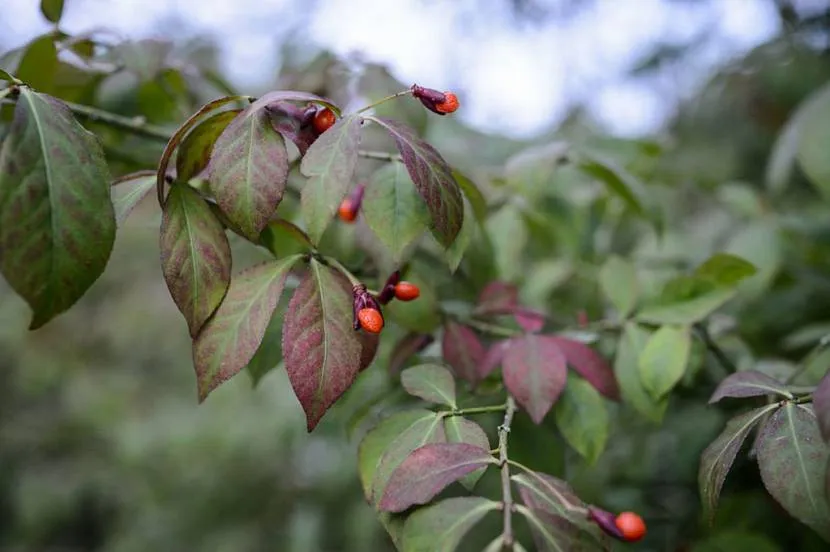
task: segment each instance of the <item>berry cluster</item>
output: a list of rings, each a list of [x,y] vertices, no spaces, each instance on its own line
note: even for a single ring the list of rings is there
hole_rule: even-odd
[[[364,284],[356,284],[353,288],[353,326],[355,330],[362,329],[370,333],[380,333],[384,325],[384,320],[380,305],[389,303],[393,298],[403,301],[411,301],[420,297],[420,289],[413,283],[400,280],[400,271],[395,270],[389,277],[381,290],[376,297],[368,291]]]

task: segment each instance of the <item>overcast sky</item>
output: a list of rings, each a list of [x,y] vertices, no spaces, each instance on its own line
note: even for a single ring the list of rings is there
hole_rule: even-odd
[[[499,10],[502,3],[477,0],[316,0],[97,0],[68,0],[63,25],[70,33],[106,26],[126,37],[158,36],[170,27],[159,22],[181,19],[189,33],[205,32],[217,38],[223,49],[222,65],[240,87],[261,82],[285,33],[297,29],[311,41],[344,56],[356,53],[387,65],[403,83],[417,82],[437,88],[457,90],[465,108],[458,115],[474,127],[528,137],[546,130],[560,120],[574,101],[585,101],[594,116],[611,131],[623,135],[639,135],[655,131],[670,113],[678,95],[691,92],[716,64],[748,50],[778,32],[779,21],[768,0],[701,0],[694,2],[669,2],[665,0],[598,0],[569,21],[554,20],[521,29],[506,23],[510,14]],[[647,80],[626,78],[623,73],[658,41],[680,41],[710,30],[716,35],[689,65]],[[18,45],[48,29],[39,11],[37,0],[1,0],[0,35],[5,45]]]

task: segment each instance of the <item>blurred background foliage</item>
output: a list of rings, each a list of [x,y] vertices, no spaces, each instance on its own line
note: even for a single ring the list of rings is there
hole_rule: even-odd
[[[2,283],[0,289],[0,550],[9,551],[297,551],[390,551],[391,545],[361,493],[356,470],[356,441],[386,403],[401,401],[387,365],[392,343],[410,329],[431,330],[438,321],[396,308],[378,359],[312,435],[306,435],[302,412],[281,369],[271,371],[256,385],[243,373],[198,407],[187,332],[160,276],[157,239],[160,217],[154,197],[148,198],[120,230],[108,271],[76,307],[38,332],[27,333],[27,306]],[[472,300],[485,283],[498,277],[518,284],[526,304],[549,312],[564,326],[575,326],[579,311],[598,321],[608,314],[597,283],[599,268],[612,253],[635,262],[645,296],[658,295],[663,282],[721,250],[751,260],[760,270],[710,324],[713,336],[741,369],[753,368],[806,385],[815,384],[830,366],[830,352],[810,352],[830,329],[830,208],[821,183],[807,177],[794,161],[798,145],[786,127],[801,104],[830,80],[830,9],[801,13],[796,2],[777,1],[783,32],[768,42],[722,66],[653,139],[622,139],[607,135],[577,108],[558,129],[531,141],[477,132],[451,118],[432,117],[413,100],[385,104],[380,111],[414,126],[456,167],[474,179],[488,198],[488,219],[474,234],[456,276],[435,269],[428,253],[416,256],[412,265],[425,290],[443,301]],[[726,483],[720,511],[712,528],[702,519],[697,489],[698,458],[736,405],[706,406],[708,395],[727,372],[701,348],[660,424],[646,421],[628,406],[614,406],[608,449],[593,467],[566,446],[552,420],[538,430],[520,415],[512,433],[511,456],[535,469],[568,478],[583,498],[612,510],[639,510],[649,522],[649,538],[627,549],[663,551],[826,550],[826,544],[779,508],[763,490],[756,465],[742,453]],[[0,65],[44,93],[138,119],[169,132],[207,100],[234,91],[217,64],[218,46],[210,40],[110,42],[105,35],[69,36],[57,31],[2,54]],[[253,94],[270,89],[299,89],[326,96],[345,106],[360,98],[372,100],[405,87],[384,68],[369,63],[360,74],[329,53],[288,44],[284,46],[281,72]],[[657,233],[599,183],[559,161],[563,145],[607,158],[641,183],[662,230]],[[101,137],[114,176],[155,166],[164,143],[87,118],[82,121]],[[334,224],[323,246],[353,267],[390,265],[381,248],[361,229]],[[657,48],[632,70],[638,74],[683,67],[685,57],[704,40],[699,37],[686,44]],[[541,3],[513,0],[516,18],[568,17],[579,1],[552,12]],[[369,132],[365,149],[385,149],[388,144]],[[474,535],[462,549],[478,550],[488,540]],[[262,250],[240,249],[250,263],[265,256]],[[603,335],[600,346],[611,356],[615,341]],[[480,483],[485,494],[498,484],[489,475]],[[482,536],[498,527],[498,519],[488,517]],[[0,124],[7,125],[11,110],[4,104]],[[830,102],[825,102],[824,119],[830,129]],[[295,212],[296,197],[280,209]],[[830,153],[826,130],[822,147]]]

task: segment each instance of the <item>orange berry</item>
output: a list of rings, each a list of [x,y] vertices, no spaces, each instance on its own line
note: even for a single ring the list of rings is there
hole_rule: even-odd
[[[395,296],[398,300],[405,301],[409,301],[419,298],[420,292],[418,286],[410,282],[402,281],[395,286]]]
[[[445,92],[445,101],[441,103],[436,103],[435,106],[436,110],[441,113],[451,113],[457,110],[459,106],[459,102],[456,95],[451,92]]]
[[[632,542],[638,541],[643,538],[646,533],[646,525],[642,518],[637,514],[633,512],[622,512],[616,517],[615,524],[622,534],[625,541]]]
[[[314,116],[313,123],[314,129],[320,134],[324,132],[334,125],[336,120],[336,116],[332,110],[328,108],[324,108],[316,113]]]
[[[378,310],[371,308],[363,308],[358,313],[358,319],[362,328],[367,332],[377,334],[381,332],[384,322],[382,315]]]
[[[357,216],[357,211],[354,207],[353,202],[348,198],[343,200],[338,210],[338,214],[341,219],[345,222],[351,223],[354,222]]]

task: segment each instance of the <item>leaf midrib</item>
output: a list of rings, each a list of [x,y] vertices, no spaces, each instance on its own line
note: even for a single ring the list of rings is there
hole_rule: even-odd
[[[818,510],[818,507],[809,476],[806,470],[805,463],[800,443],[799,444],[798,433],[795,427],[793,418],[796,407],[789,403],[785,407],[786,409],[787,421],[791,435],[794,450],[795,450],[798,460],[799,469],[801,472],[810,502],[811,509],[815,514]]]
[[[55,207],[52,186],[52,170],[40,116],[33,100],[36,97],[36,93],[23,88],[22,93],[26,98],[30,106],[34,120],[42,153],[42,157],[46,176],[50,214],[51,239],[48,242],[50,251],[49,258],[49,273],[47,289],[51,290],[52,277],[55,271],[55,264],[54,243],[57,235],[55,215],[57,211]]]

